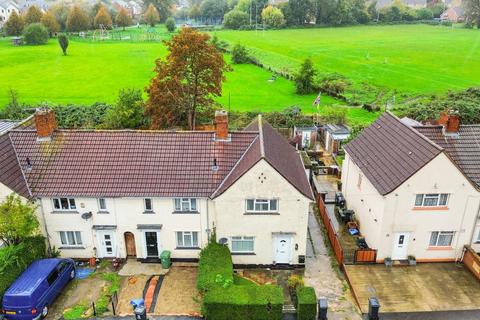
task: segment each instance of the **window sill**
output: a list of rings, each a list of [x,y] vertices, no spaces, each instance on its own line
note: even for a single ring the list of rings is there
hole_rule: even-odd
[[[428,250],[435,251],[444,251],[453,250],[453,247],[451,246],[430,246],[426,249]]]
[[[142,212],[142,214],[155,214],[155,212],[153,211],[146,211]]]
[[[449,210],[449,207],[447,206],[433,206],[429,207],[413,207],[412,210],[415,211],[444,211]]]
[[[86,247],[82,246],[61,246],[57,249],[66,250],[82,249],[86,249]]]
[[[244,215],[280,215],[280,213],[278,212],[245,212]]]
[[[175,250],[199,250],[202,248],[198,247],[176,247]]]
[[[110,214],[110,212],[109,211],[101,210],[103,211],[98,211],[97,214]]]
[[[198,214],[201,212],[197,211],[173,211],[172,214]]]
[[[244,255],[246,256],[251,255],[249,256],[257,255],[253,252],[231,252],[231,255]]]
[[[50,213],[54,214],[79,214],[79,211],[75,210],[55,210]]]

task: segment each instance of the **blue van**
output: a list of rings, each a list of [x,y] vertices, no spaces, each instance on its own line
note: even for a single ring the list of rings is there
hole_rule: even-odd
[[[5,293],[3,299],[3,311],[7,319],[18,319],[27,320],[44,318],[48,313],[48,309],[58,295],[69,281],[75,278],[75,268],[74,261],[70,259],[41,259],[32,263],[8,289]]]

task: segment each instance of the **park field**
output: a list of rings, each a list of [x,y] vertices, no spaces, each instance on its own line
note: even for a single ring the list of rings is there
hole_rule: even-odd
[[[255,31],[234,31],[222,30],[214,32],[218,37],[231,43],[240,43],[249,48],[255,57],[265,65],[281,71],[295,71],[305,58],[311,58],[320,73],[340,73],[358,83],[363,82],[392,89],[409,94],[438,93],[480,85],[480,30],[414,24],[416,25],[364,26],[312,29],[294,29]]]

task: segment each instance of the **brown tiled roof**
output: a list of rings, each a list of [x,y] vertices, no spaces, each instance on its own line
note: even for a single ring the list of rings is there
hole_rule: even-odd
[[[344,148],[351,158],[377,190],[380,194],[385,195],[393,191],[415,173],[439,154],[443,149],[407,125],[403,123],[395,116],[388,112],[382,115],[371,125],[362,132],[358,137],[347,144]]]
[[[313,199],[312,191],[306,175],[304,167],[299,154],[288,142],[284,137],[283,137],[272,127],[259,116],[246,127],[245,131],[259,132],[259,136],[249,149],[215,193],[214,196],[218,196],[226,190],[247,171],[251,167],[263,158],[300,192],[308,198]]]
[[[257,162],[263,156],[281,174],[301,192],[312,199],[311,191],[300,159],[294,148],[267,124],[263,123],[258,129],[230,133],[231,141],[215,141],[215,133],[210,131],[178,132],[118,130],[113,131],[75,130],[55,130],[51,141],[38,141],[36,131],[31,128],[21,128],[10,131],[0,142],[9,148],[10,152],[1,155],[1,162],[10,164],[0,169],[0,181],[11,187],[18,185],[15,191],[25,194],[29,191],[24,179],[24,189],[20,188],[20,178],[24,174],[32,196],[139,197],[172,197],[177,196],[214,197],[224,191]],[[27,170],[27,157],[31,164],[31,169]],[[213,168],[215,158],[218,169]]]
[[[480,125],[461,125],[457,134],[446,134],[444,136],[442,126],[427,126],[413,127],[419,132],[443,148],[464,174],[477,188],[480,188]]]
[[[27,198],[31,196],[24,176],[19,164],[15,150],[13,145],[8,134],[5,134],[0,136],[0,181],[2,183],[20,195]]]

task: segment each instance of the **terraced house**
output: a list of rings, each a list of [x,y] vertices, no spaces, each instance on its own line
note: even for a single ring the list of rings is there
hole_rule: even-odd
[[[378,249],[377,260],[382,261],[386,258],[402,260],[414,255],[418,261],[452,261],[461,259],[465,245],[471,245],[474,250],[480,251],[480,125],[462,125],[458,116],[454,114],[443,114],[436,125],[428,125],[412,126],[387,112],[365,130],[361,135],[345,146],[346,156],[343,166],[342,179],[342,188],[348,207],[354,210],[359,221],[361,230],[370,247]]]
[[[218,241],[228,244],[232,252],[234,263],[238,265],[303,265],[306,248],[308,210],[313,197],[299,154],[260,116],[242,131],[228,132],[228,115],[224,112],[216,112],[216,131],[144,131],[122,130],[110,131],[57,129],[54,112],[47,110],[38,110],[34,118],[35,125],[17,127],[0,136],[0,144],[3,152],[0,156],[0,192],[2,196],[14,192],[39,203],[39,219],[51,245],[61,249],[62,256],[78,258],[101,257],[135,257],[139,259],[156,261],[162,250],[170,250],[174,261],[189,261],[197,259],[200,251],[214,231]]]

